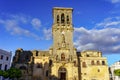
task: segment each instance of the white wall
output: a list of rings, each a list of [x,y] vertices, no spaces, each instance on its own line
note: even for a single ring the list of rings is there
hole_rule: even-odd
[[[6,69],[9,69],[11,65],[11,56],[12,56],[11,52],[8,52],[4,50],[0,49],[0,70],[5,70],[5,65],[7,65]],[[2,80],[2,77],[0,75],[0,80]],[[8,60],[7,58],[8,56]],[[2,58],[2,56],[3,56],[3,57]]]
[[[120,80],[120,77],[119,76],[115,76],[114,74],[114,70],[119,69],[120,69],[120,61],[116,62],[112,65],[110,67],[111,72],[111,76],[113,80]]]

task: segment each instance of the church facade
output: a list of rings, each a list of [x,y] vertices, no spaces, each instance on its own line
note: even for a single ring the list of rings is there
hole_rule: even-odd
[[[96,51],[88,50],[81,52],[77,52],[77,49],[74,47],[73,42],[73,32],[74,30],[72,20],[72,15],[73,9],[71,8],[62,8],[57,7],[53,8],[53,21],[52,30],[53,40],[53,44],[49,49],[48,51],[41,51],[37,50],[27,51],[20,48],[16,50],[15,56],[14,57],[12,66],[17,68],[21,69],[22,73],[23,73],[21,79],[19,80],[109,80],[109,74],[108,70],[107,59],[104,57],[102,57],[102,53],[100,51]]]

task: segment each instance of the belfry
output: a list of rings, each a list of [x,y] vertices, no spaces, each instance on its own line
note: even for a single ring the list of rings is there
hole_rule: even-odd
[[[76,49],[73,44],[73,30],[74,32],[72,21],[72,13],[73,9],[71,8],[53,8],[53,18],[54,20],[52,28],[53,40],[53,45],[50,49],[50,53],[51,57],[50,59],[52,60],[51,71],[51,75],[53,75],[61,79],[62,80],[66,80],[70,77],[75,77],[77,80],[78,73],[77,75],[78,71],[78,67],[77,69],[78,62],[77,60]],[[54,71],[57,70],[56,72]],[[73,71],[70,70],[75,70]]]

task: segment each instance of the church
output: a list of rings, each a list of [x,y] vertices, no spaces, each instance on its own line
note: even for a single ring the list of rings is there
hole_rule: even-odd
[[[16,50],[15,55],[13,58],[13,61],[12,66],[18,68],[22,71],[22,77],[19,79],[22,80],[109,80],[109,74],[107,61],[106,57],[102,57],[102,52],[93,50],[88,50],[80,52],[78,52],[73,43],[73,33],[74,29],[72,21],[72,14],[73,10],[72,8],[68,8],[54,7],[52,13],[53,11],[53,23],[52,27],[53,45],[47,51],[35,50],[31,50],[27,51],[20,48]]]

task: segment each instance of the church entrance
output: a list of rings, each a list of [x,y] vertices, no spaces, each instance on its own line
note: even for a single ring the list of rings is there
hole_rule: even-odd
[[[59,73],[59,79],[62,80],[66,80],[66,74],[67,72],[65,68],[59,68],[58,75]]]
[[[66,73],[62,73],[61,71],[60,76],[60,80],[66,80]]]

